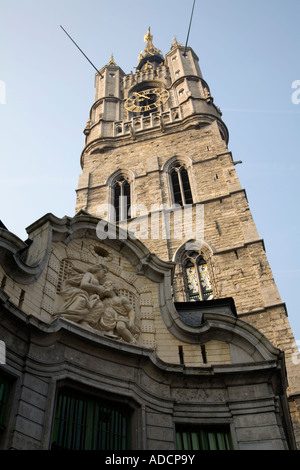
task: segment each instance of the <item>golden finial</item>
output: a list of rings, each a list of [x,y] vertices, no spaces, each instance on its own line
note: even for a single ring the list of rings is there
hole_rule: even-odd
[[[160,50],[156,48],[153,44],[153,36],[152,36],[150,31],[150,27],[149,27],[146,35],[144,35],[144,42],[148,43],[147,44],[144,51],[139,55],[139,60],[143,59],[144,58],[148,55],[154,55],[159,54],[162,52]]]
[[[117,65],[115,61],[114,62],[114,57],[113,52],[110,56],[110,60],[108,64],[109,65]]]
[[[150,25],[148,29],[147,35],[144,35],[144,42],[151,42],[152,45],[153,37],[150,32]]]
[[[174,41],[171,45],[171,49],[172,49],[179,46],[183,46],[183,44],[182,44],[177,41],[177,37],[175,36],[171,39]]]

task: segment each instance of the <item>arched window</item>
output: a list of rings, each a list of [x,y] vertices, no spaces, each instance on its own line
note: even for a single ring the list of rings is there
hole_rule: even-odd
[[[122,175],[119,175],[112,185],[112,200],[115,211],[115,222],[117,223],[121,221],[127,220],[131,216],[129,211],[131,203],[131,191],[130,184],[126,178]]]
[[[207,300],[213,300],[213,293],[209,275],[208,268],[207,264],[201,253],[195,252],[186,255],[183,265],[184,275],[185,275],[188,297],[190,301]]]
[[[178,162],[171,168],[170,173],[173,195],[173,202],[182,206],[186,204],[192,204],[193,202],[192,194],[191,189],[188,172],[184,165]]]

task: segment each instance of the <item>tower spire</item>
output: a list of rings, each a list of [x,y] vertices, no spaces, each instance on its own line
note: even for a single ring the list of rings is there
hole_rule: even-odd
[[[161,51],[154,46],[153,43],[153,35],[151,35],[150,29],[150,25],[149,27],[146,35],[144,35],[144,42],[147,42],[147,45],[144,52],[152,54],[161,53]]]
[[[139,62],[138,69],[141,69],[145,63],[150,62],[156,62],[160,63],[164,61],[164,58],[160,50],[154,46],[153,41],[153,35],[151,35],[150,25],[149,27],[146,35],[144,35],[144,42],[146,42],[147,43],[145,49],[140,54],[138,58]]]

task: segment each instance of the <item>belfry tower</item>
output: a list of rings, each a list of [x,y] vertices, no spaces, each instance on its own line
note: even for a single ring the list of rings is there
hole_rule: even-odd
[[[215,104],[208,85],[202,77],[197,56],[190,46],[186,48],[175,39],[165,57],[154,45],[150,29],[145,37],[146,49],[140,53],[135,73],[125,74],[112,58],[95,77],[95,98],[85,130],[86,142],[81,158],[82,171],[77,192],[77,211],[82,210],[129,228],[137,226],[140,230],[136,236],[146,244],[150,251],[164,260],[174,262],[176,266],[172,287],[174,302],[207,301],[228,298],[234,299],[238,317],[253,325],[277,347],[285,352],[286,367],[288,371],[290,407],[296,429],[299,424],[300,388],[294,341],[285,306],[280,297],[267,259],[263,240],[258,235],[249,207],[245,190],[240,185],[232,155],[228,148],[228,132],[220,110]],[[168,346],[156,345],[165,350],[164,357],[169,360]],[[166,213],[169,226],[165,230]],[[108,207],[105,215],[105,203]]]
[[[28,240],[22,241],[2,224],[0,228],[0,449],[37,450],[148,450],[154,451],[237,450],[293,450],[300,446],[300,406],[299,359],[284,303],[280,299],[264,249],[251,215],[245,191],[239,183],[233,158],[228,148],[228,131],[199,68],[198,58],[193,50],[174,41],[166,55],[156,48],[149,28],[145,38],[146,48],[140,53],[135,73],[125,74],[113,58],[95,75],[95,98],[85,130],[85,144],[81,157],[82,173],[79,178],[75,216],[59,218],[49,212],[27,228]]]

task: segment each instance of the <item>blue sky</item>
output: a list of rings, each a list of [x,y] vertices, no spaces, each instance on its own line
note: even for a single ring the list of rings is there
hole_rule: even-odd
[[[73,216],[75,211],[75,191],[81,170],[79,162],[84,143],[83,131],[94,99],[94,70],[62,31],[60,25],[64,27],[99,69],[108,62],[113,52],[116,63],[127,73],[134,71],[139,53],[144,47],[143,37],[150,25],[155,45],[165,54],[169,51],[173,36],[180,42],[185,43],[193,0],[109,0],[0,0],[0,126],[1,131],[0,148],[1,169],[0,178],[0,218],[8,228],[22,239],[27,238],[25,228],[49,211],[59,217],[66,215]],[[300,340],[300,318],[297,294],[300,286],[299,239],[299,195],[300,105],[292,102],[293,82],[300,79],[299,47],[300,43],[300,0],[213,0],[207,1],[197,0],[189,43],[197,54],[204,79],[208,82],[215,104],[220,107],[230,135],[229,146],[235,160],[242,160],[243,164],[236,167],[242,185],[246,190],[251,210],[261,238],[265,241],[267,255],[282,299],[287,305],[290,322],[296,339]]]

